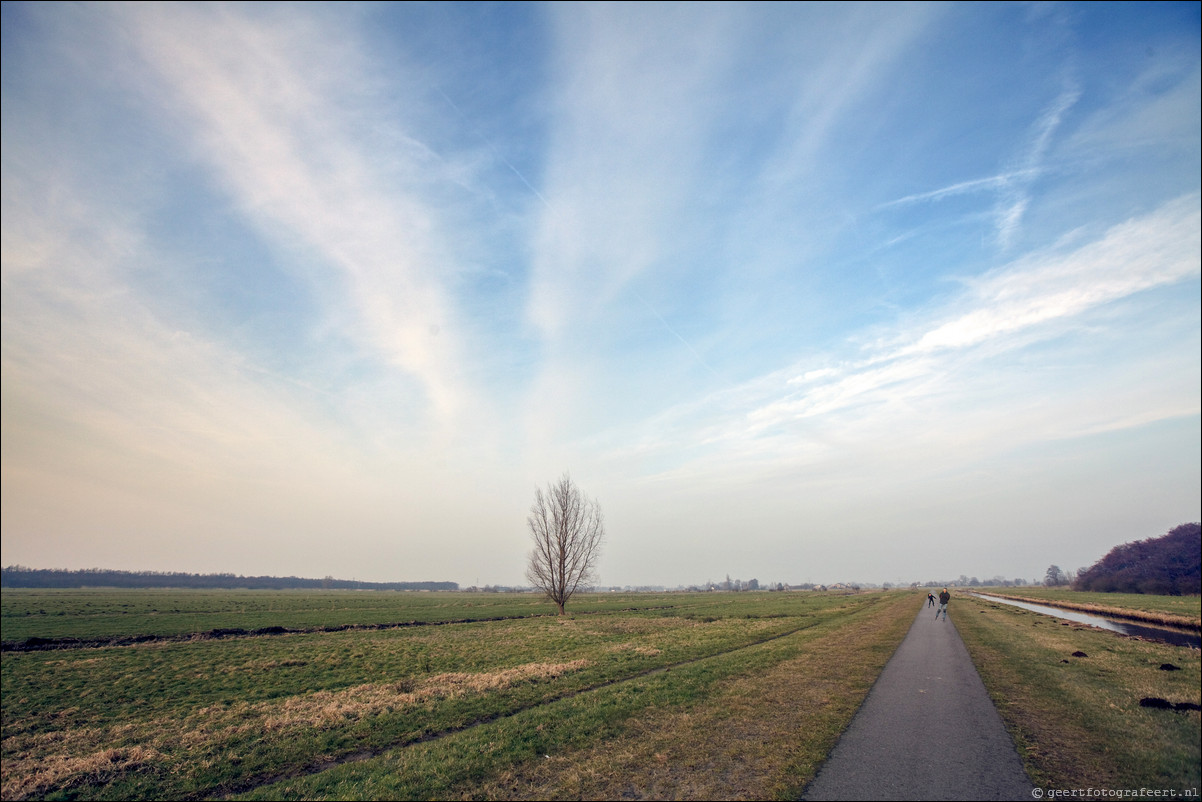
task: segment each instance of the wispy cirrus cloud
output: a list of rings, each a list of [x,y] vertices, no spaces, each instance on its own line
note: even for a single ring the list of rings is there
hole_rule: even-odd
[[[1006,173],[979,179],[975,179],[961,182],[934,190],[908,195],[882,204],[877,208],[882,209],[897,206],[901,206],[928,201],[935,201],[949,197],[983,191],[996,191],[1004,188],[1016,181],[1035,177],[1036,173],[1032,169],[1015,173]]]
[[[1031,570],[1024,562],[1072,530],[1073,551],[1038,558],[1076,565],[1128,536],[1151,536],[1164,518],[1193,519],[1198,497],[1198,42],[1196,7],[1092,5],[1050,20],[1006,4],[86,4],[4,4],[3,425],[5,560],[157,568],[507,582],[521,576],[522,522],[532,486],[567,469],[604,502],[613,531],[606,581],[696,582],[712,570],[816,580]],[[993,512],[992,529],[962,527]],[[924,534],[901,548],[898,530]]]
[[[361,38],[328,36],[339,21],[245,7],[144,5],[94,6],[55,16],[55,48],[86,40],[83,50],[47,56],[67,87],[146,114],[121,130],[69,137],[86,126],[87,98],[57,118],[5,118],[3,227],[5,531],[20,530],[28,543],[51,539],[58,554],[84,563],[152,567],[147,558],[216,571],[244,559],[309,576],[303,555],[319,549],[330,531],[353,531],[358,554],[374,553],[382,565],[399,551],[431,556],[430,528],[479,513],[447,497],[438,477],[476,470],[490,458],[464,370],[463,325],[451,288],[459,269],[444,239],[441,189],[464,174],[375,110],[373,77],[358,72]],[[235,282],[212,292],[233,306],[278,289],[263,254],[268,251],[313,300],[285,310],[298,338],[273,354],[278,338],[247,343],[257,310],[212,310],[209,282]],[[179,189],[218,206],[216,215],[252,230],[270,246],[239,253],[246,239],[204,244],[221,255],[221,279],[211,278],[205,258],[182,248],[210,221],[183,216],[163,231],[175,197],[163,184],[181,175],[198,182]],[[401,504],[440,508],[434,517],[411,508],[402,535],[388,519]],[[329,558],[340,575],[365,575],[349,551]],[[58,136],[74,146],[68,153],[44,145]],[[68,523],[83,508],[94,527]],[[474,462],[453,459],[469,440]],[[287,531],[292,547],[283,550],[272,533]],[[129,155],[130,143],[153,142],[154,148]],[[87,71],[99,61],[109,72]]]
[[[463,464],[447,465],[408,430],[405,395],[377,385],[365,405],[352,389],[303,387],[294,376],[272,374],[239,349],[181,325],[129,277],[161,266],[165,259],[129,208],[115,207],[104,193],[61,174],[55,182],[26,183],[6,167],[3,213],[3,465],[6,532],[20,531],[27,540],[54,542],[54,559],[77,565],[118,565],[137,570],[175,561],[197,571],[222,571],[243,560],[279,567],[270,570],[313,576],[306,554],[328,550],[330,532],[351,533],[355,547],[325,554],[326,570],[347,576],[366,575],[358,561],[367,555],[384,566],[402,552],[408,560],[435,560],[440,538],[428,536],[445,525],[480,531],[480,510],[449,494],[446,473],[459,474]],[[409,508],[403,528],[390,521],[398,506]],[[490,479],[472,483],[487,496]],[[75,519],[85,509],[88,526]]]
[[[948,198],[977,193],[987,193],[996,196],[992,214],[996,242],[1003,251],[1008,250],[1013,243],[1031,201],[1031,187],[1047,172],[1046,155],[1065,116],[1080,98],[1080,90],[1068,85],[1030,127],[1025,141],[1020,143],[1017,153],[1003,170],[995,175],[958,182],[947,186],[908,195],[880,204],[878,209],[909,206],[920,203],[941,201]]]
[[[817,187],[825,188],[827,164],[821,154],[842,129],[859,124],[865,103],[887,82],[889,72],[939,16],[938,8],[814,8],[818,20],[803,24],[794,8],[775,11],[780,29],[765,29],[762,20],[736,6],[716,4],[689,9],[673,6],[567,6],[554,11],[556,51],[547,161],[540,186],[545,205],[536,234],[528,317],[551,340],[563,332],[565,323],[593,315],[635,278],[651,274],[651,280],[679,280],[688,274],[677,261],[697,258],[689,240],[706,243],[728,236],[741,261],[727,270],[742,274],[769,246],[760,225],[778,225],[782,217],[808,215]]]
[[[559,8],[553,14],[558,43],[555,106],[541,191],[546,204],[536,233],[528,316],[547,339],[556,340],[568,324],[592,320],[629,280],[671,255],[687,210],[705,172],[702,162],[717,103],[707,90],[724,81],[723,71],[731,55],[725,27],[732,13],[725,7],[701,7],[696,14],[681,15],[666,6],[587,6]]]
[[[1019,439],[1001,436],[1024,414],[1021,409],[1053,379],[1040,374],[1031,388],[1020,366],[1025,355],[1078,330],[1087,338],[1108,339],[1094,328],[1105,323],[1086,320],[1093,312],[1156,288],[1170,286],[1199,275],[1200,221],[1196,195],[1171,202],[1150,214],[1113,227],[1094,241],[1051,248],[965,282],[963,292],[936,311],[887,331],[873,333],[857,351],[813,355],[802,365],[776,372],[668,412],[652,421],[637,451],[647,459],[657,453],[677,453],[669,473],[726,470],[733,464],[785,467],[834,457],[834,442],[862,453],[885,449],[911,459],[925,449],[922,439],[962,444],[967,439],[999,447],[1131,426],[1199,412],[1197,391],[1183,399],[1176,389],[1158,394],[1150,388],[1120,388],[1141,394],[1140,404],[1090,404],[1088,413],[1071,404],[1084,404],[1089,390],[1061,388],[1064,395],[1057,407],[1032,416]],[[1139,407],[1138,416],[1115,415],[1113,409]],[[941,433],[932,439],[931,424],[937,418]]]
[[[546,162],[539,185],[542,204],[533,237],[527,316],[547,349],[540,376],[531,393],[532,419],[544,424],[611,389],[582,380],[582,366],[633,330],[649,331],[679,353],[679,361],[719,381],[721,373],[705,351],[726,335],[712,322],[756,295],[759,280],[772,282],[822,235],[819,230],[781,247],[780,225],[803,226],[825,183],[822,149],[849,126],[888,76],[888,68],[907,52],[938,13],[935,9],[814,9],[824,25],[803,26],[795,8],[778,11],[779,28],[768,28],[747,8],[717,4],[699,7],[586,5],[557,7],[553,13],[555,48]]]
[[[902,348],[901,355],[947,348],[963,348],[1015,332],[1075,316],[1091,308],[1157,286],[1172,283],[1198,272],[1199,220],[1196,198],[1190,197],[1162,207],[1156,214],[1116,226],[1099,240],[1064,254],[1036,255],[968,282],[968,304],[974,308],[923,333],[915,342]]]
[[[327,302],[341,298],[351,307],[338,323],[421,383],[436,418],[449,423],[469,397],[454,367],[460,364],[456,311],[445,284],[454,276],[453,260],[435,208],[418,188],[447,180],[454,168],[444,164],[424,144],[373,115],[373,83],[351,31],[332,37],[330,27],[342,24],[336,15],[293,16],[283,11],[201,6],[143,8],[131,6],[113,9],[133,36],[151,77],[149,90],[162,106],[181,116],[176,132],[190,139],[200,156],[212,166],[239,207],[275,241],[301,243],[312,250],[320,269],[333,271],[318,289]],[[374,137],[363,136],[374,127],[396,132],[387,136],[390,163],[383,169],[369,145]]]
[[[997,240],[1003,250],[1009,249],[1021,225],[1023,217],[1030,203],[1030,186],[1044,171],[1046,154],[1065,116],[1081,97],[1080,90],[1070,82],[1032,126],[1027,141],[1018,155],[1015,167],[1006,171],[1008,178],[1001,186],[995,209],[995,223]]]

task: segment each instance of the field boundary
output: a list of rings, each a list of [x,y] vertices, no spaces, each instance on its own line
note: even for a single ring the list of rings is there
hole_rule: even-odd
[[[373,631],[415,627],[494,622],[547,617],[554,617],[550,614],[534,614],[425,621],[391,622],[372,624],[352,624],[297,628],[270,626],[250,630],[239,628],[216,628],[201,632],[173,635],[124,635],[90,638],[32,636],[23,640],[0,642],[0,652],[25,652],[134,646],[150,643],[181,643],[232,638],[265,637],[283,635],[326,634],[350,631]]]
[[[221,627],[197,632],[159,635],[151,634],[101,636],[92,638],[31,636],[21,640],[0,640],[0,652],[27,652],[136,646],[151,643],[183,643],[210,640],[288,635],[325,634],[352,631],[378,631],[414,627],[495,622],[558,617],[557,613],[533,613],[520,615],[507,615],[422,621],[418,620],[369,624],[345,624],[304,627],[269,626],[250,629],[231,627]],[[688,609],[688,605],[658,605],[656,606],[622,608],[615,610],[584,610],[572,612],[571,617],[613,614],[617,612],[637,612]]]

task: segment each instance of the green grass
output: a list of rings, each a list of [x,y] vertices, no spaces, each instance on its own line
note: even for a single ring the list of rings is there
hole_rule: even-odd
[[[660,798],[795,798],[819,766],[908,628],[922,599],[904,591],[844,595],[821,593],[597,594],[574,599],[565,618],[536,595],[366,592],[6,591],[0,597],[5,642],[35,637],[83,638],[170,635],[172,639],[126,646],[3,652],[1,664],[3,799],[250,798],[609,798],[632,794]],[[1141,695],[1197,702],[1201,682],[1198,652],[1071,626],[1013,608],[963,597],[955,606],[956,625],[1040,787],[1197,787],[1199,714],[1139,708]],[[272,625],[310,632],[222,638],[188,637],[218,628],[251,630]],[[1152,611],[1181,601],[1138,597]],[[1158,671],[1161,662],[1177,664],[1182,671]]]
[[[815,772],[912,622],[915,603],[899,594],[879,595],[833,609],[806,627],[780,637],[615,682],[409,748],[391,750],[375,758],[256,788],[241,799],[307,798],[424,799],[431,798],[616,798],[624,794],[674,798],[729,798],[740,796],[728,780],[734,774],[760,798],[795,798]]]
[[[31,637],[54,638],[106,638],[148,635],[171,637],[217,629],[242,629],[250,631],[268,627],[307,630],[351,626],[373,626],[524,617],[553,614],[556,610],[537,594],[495,594],[334,591],[278,591],[120,590],[92,588],[40,590],[24,589],[4,590],[0,621],[4,641],[20,641]],[[603,612],[631,605],[631,594],[594,594],[577,597],[571,604],[572,613]],[[638,600],[639,607],[653,607],[661,597],[649,596]]]
[[[1133,611],[1142,613],[1166,615],[1189,620],[1197,624],[1202,618],[1202,596],[1167,596],[1140,594],[1081,592],[1065,588],[1029,587],[1009,587],[1005,588],[979,588],[983,592],[1056,604],[1078,605],[1099,610]]]
[[[1158,697],[1174,702],[1199,702],[1202,675],[1198,650],[1123,637],[1088,627],[1065,624],[1040,614],[965,596],[957,604],[956,625],[1034,780],[1041,788],[1152,788],[1181,790],[1199,787],[1200,738],[1199,713],[1141,708],[1141,697]],[[1161,664],[1177,665],[1181,670],[1160,671]]]
[[[126,638],[139,635],[176,637],[218,629],[254,630],[271,627],[304,630],[489,620],[555,615],[557,609],[537,593],[504,594],[451,592],[327,591],[298,591],[122,590],[87,588],[83,589],[5,589],[0,597],[0,628],[4,642],[17,642],[32,638]],[[771,608],[775,594],[655,594],[606,593],[576,595],[568,605],[572,615],[605,613],[635,608],[645,612],[660,608],[681,615],[758,615]]]
[[[94,618],[51,611],[98,610],[108,632],[128,636],[160,631],[156,610],[189,608],[199,631],[240,625],[248,616],[277,615],[265,626],[323,615],[324,626],[352,626],[367,617],[377,621],[470,621],[435,625],[218,639],[162,641],[132,646],[4,653],[2,663],[4,798],[84,798],[95,799],[212,797],[294,777],[317,785],[295,793],[305,797],[345,793],[325,788],[322,769],[354,756],[437,751],[433,743],[472,742],[483,725],[500,728],[482,754],[495,755],[451,767],[446,758],[411,793],[430,796],[430,782],[474,782],[479,774],[521,762],[550,744],[576,748],[582,731],[590,744],[650,704],[671,707],[740,672],[753,674],[783,659],[775,642],[819,626],[836,626],[878,606],[886,595],[736,594],[597,595],[579,599],[566,619],[547,614],[555,609],[538,598],[457,594],[338,593],[334,594],[114,592],[17,593],[4,592],[6,641],[10,621],[34,617],[6,614],[38,602],[38,621],[52,623],[60,638],[96,632]],[[582,727],[558,724],[562,716],[578,717]],[[25,637],[44,636],[45,630],[28,628]]]

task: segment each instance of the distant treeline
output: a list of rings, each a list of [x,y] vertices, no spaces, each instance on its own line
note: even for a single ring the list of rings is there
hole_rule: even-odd
[[[1163,536],[1124,544],[1116,547],[1091,567],[1080,572],[1073,586],[1077,590],[1087,591],[1179,595],[1199,594],[1202,590],[1202,525],[1196,522],[1179,525]]]
[[[240,589],[342,589],[420,591],[455,591],[459,589],[458,583],[430,581],[408,582],[371,582],[335,579],[331,577],[320,579],[263,576],[249,577],[231,574],[196,574],[177,572],[137,572],[102,569],[66,570],[58,569],[35,569],[22,566],[8,566],[0,571],[0,586],[7,588],[69,588],[92,587],[135,588]]]

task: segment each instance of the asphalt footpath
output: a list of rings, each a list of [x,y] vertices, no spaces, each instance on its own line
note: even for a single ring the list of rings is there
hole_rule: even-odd
[[[947,620],[935,617],[936,608],[923,606],[909,632],[888,663],[828,759],[802,796],[806,800],[1033,800],[1033,786],[1023,768],[1020,757],[969,656],[954,624],[958,606],[953,596]]]

